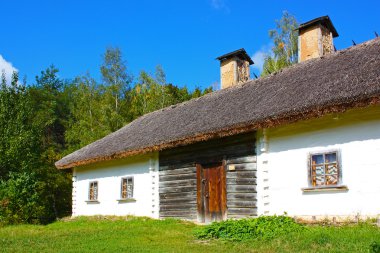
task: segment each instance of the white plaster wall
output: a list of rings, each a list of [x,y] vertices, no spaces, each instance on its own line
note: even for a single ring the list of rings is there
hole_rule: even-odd
[[[269,189],[266,199],[261,193],[261,209],[258,214],[281,214],[285,212],[293,216],[353,216],[357,215],[366,216],[375,216],[380,214],[380,106],[353,110],[342,114],[328,116],[318,119],[301,122],[273,129],[267,129],[267,147],[261,143],[259,147],[264,147],[259,154],[258,162],[259,170],[266,170],[269,174],[267,182]],[[348,186],[348,191],[303,192],[301,188],[308,187],[308,153],[335,149],[340,150],[341,160],[342,184]]]
[[[76,167],[73,174],[73,216],[88,215],[126,215],[145,216],[158,218],[158,159],[158,153],[131,157],[130,158],[98,163],[86,166]],[[122,202],[116,201],[120,198],[121,178],[130,176],[134,177],[134,196],[135,202]],[[98,180],[98,199],[99,203],[91,203],[85,202],[88,200],[89,182]]]

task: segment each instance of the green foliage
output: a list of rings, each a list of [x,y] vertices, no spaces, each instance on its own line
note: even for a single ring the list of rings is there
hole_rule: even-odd
[[[0,88],[0,172],[0,180],[6,180],[11,172],[19,172],[26,171],[31,167],[36,166],[39,162],[40,142],[40,132],[34,121],[34,117],[32,101],[31,97],[24,86],[17,85],[17,74],[13,75],[12,85],[7,86],[5,81]]]
[[[130,85],[132,81],[132,76],[127,73],[127,68],[120,49],[109,47],[106,51],[103,57],[103,63],[100,68],[104,85],[101,88],[103,93],[102,110],[108,120],[104,123],[108,123],[108,127],[111,132],[116,131],[124,125],[127,111],[128,101],[125,97],[130,89]]]
[[[301,225],[296,223],[292,218],[285,216],[263,216],[256,218],[234,220],[230,220],[219,222],[215,222],[196,231],[197,238],[202,239],[209,239],[213,238],[228,239],[236,241],[259,239],[271,239],[277,236],[301,231],[304,227]]]
[[[380,242],[373,242],[370,244],[370,248],[369,252],[372,253],[380,253]]]
[[[104,101],[103,96],[97,83],[92,77],[88,75],[78,77],[70,84],[72,85],[66,87],[65,91],[71,99],[68,105],[70,113],[70,118],[68,126],[66,129],[65,134],[67,149],[64,153],[69,153],[103,137],[111,132],[108,121],[109,119],[104,111],[103,105]]]
[[[32,223],[46,223],[64,215],[68,215],[70,209],[71,181],[69,175],[55,169],[54,163],[58,158],[64,147],[64,141],[63,134],[64,130],[65,114],[61,93],[62,81],[57,78],[57,71],[53,66],[42,72],[41,76],[36,78],[37,85],[28,87],[19,84],[17,72],[13,74],[10,86],[4,81],[0,88],[0,175],[0,222],[7,223],[19,223],[23,222]]]
[[[284,11],[281,19],[276,21],[276,28],[269,31],[269,35],[274,45],[272,48],[272,54],[266,56],[263,67],[263,72],[260,74],[263,76],[276,72],[283,68],[290,66],[298,61],[298,32],[294,29],[298,28],[298,23],[294,16],[293,16],[286,11]]]
[[[51,220],[51,217],[47,217],[49,213],[40,202],[43,188],[43,182],[37,181],[35,173],[20,172],[22,173],[12,173],[9,175],[9,179],[0,183],[0,223],[11,224],[24,223],[22,222],[33,223],[38,223],[42,217]]]

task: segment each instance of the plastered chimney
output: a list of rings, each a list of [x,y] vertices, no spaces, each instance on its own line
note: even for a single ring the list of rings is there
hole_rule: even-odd
[[[250,65],[255,64],[252,60],[248,55],[244,49],[240,49],[221,56],[216,58],[216,59],[220,61],[221,83],[221,87],[222,89],[233,86],[237,84],[245,82],[250,79]]]
[[[309,59],[316,58],[326,55],[330,54],[334,51],[333,38],[337,37],[339,36],[328,15],[311,20],[307,22],[300,25],[298,29],[299,34],[298,41],[298,61],[301,62]]]

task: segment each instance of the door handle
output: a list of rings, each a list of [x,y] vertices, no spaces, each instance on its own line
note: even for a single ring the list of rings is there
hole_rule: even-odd
[[[202,183],[205,184],[206,183],[206,179],[202,179]]]

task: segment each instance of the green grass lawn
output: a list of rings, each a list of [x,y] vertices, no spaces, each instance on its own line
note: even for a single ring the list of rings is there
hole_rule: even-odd
[[[222,240],[199,240],[194,237],[194,230],[200,226],[191,223],[174,220],[156,220],[140,218],[114,218],[110,217],[104,218],[82,218],[72,220],[60,221],[46,226],[38,225],[20,225],[0,227],[0,252],[369,252],[370,244],[374,242],[380,243],[380,228],[367,224],[335,227],[309,226],[301,232],[288,234],[271,240],[252,240],[241,242],[237,242]]]

